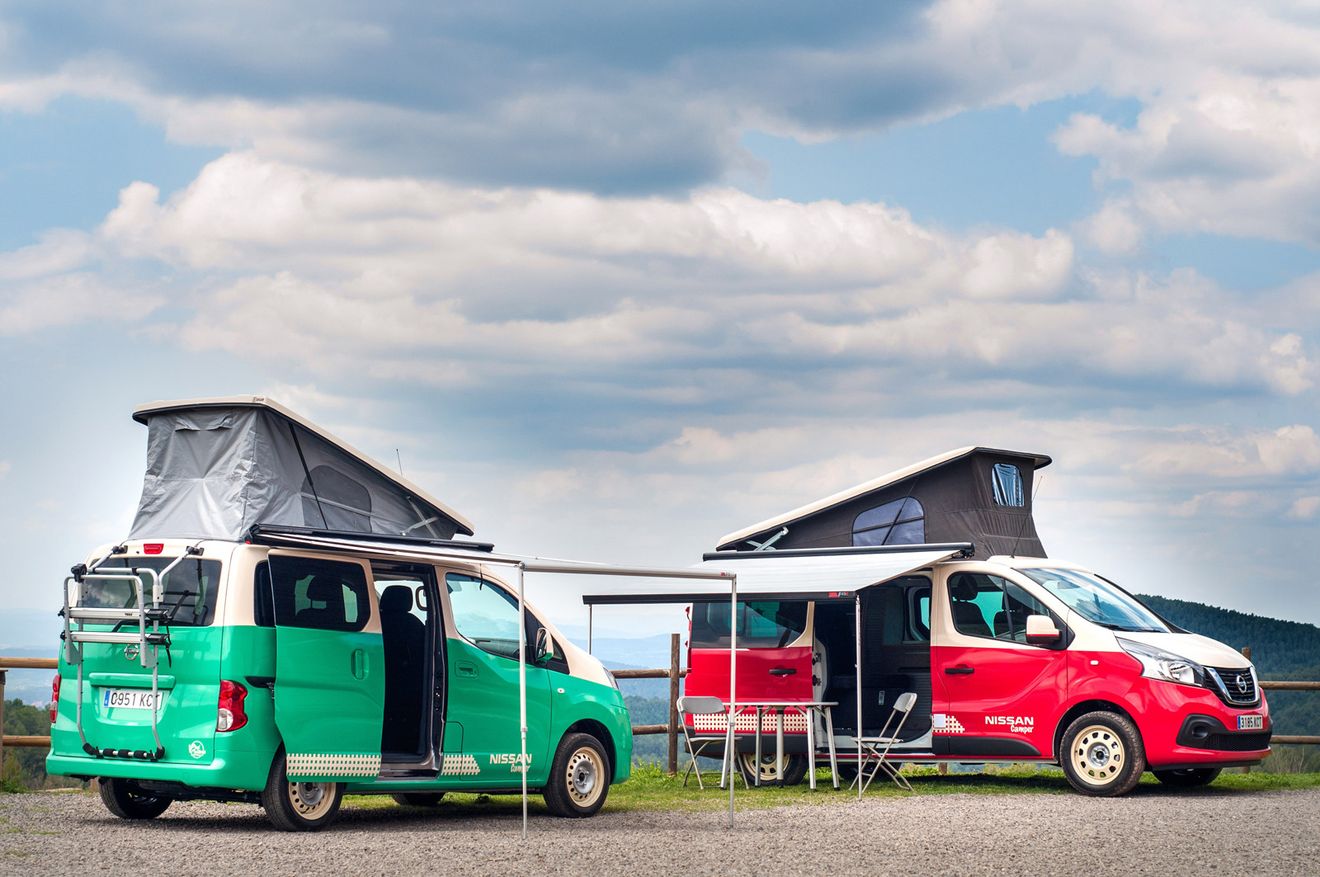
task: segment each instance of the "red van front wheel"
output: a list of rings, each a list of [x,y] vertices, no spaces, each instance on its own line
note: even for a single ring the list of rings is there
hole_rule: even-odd
[[[1152,771],[1159,782],[1172,788],[1192,788],[1204,786],[1213,782],[1221,773],[1221,768],[1208,767],[1204,768],[1190,768]]]
[[[1136,786],[1146,766],[1143,744],[1138,730],[1131,720],[1117,713],[1098,711],[1081,715],[1064,732],[1061,743],[1060,762],[1068,780],[1075,790],[1085,795],[1107,797],[1125,794]]]

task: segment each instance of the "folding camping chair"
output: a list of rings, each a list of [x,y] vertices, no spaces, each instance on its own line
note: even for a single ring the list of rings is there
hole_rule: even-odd
[[[711,696],[679,697],[676,702],[676,709],[690,758],[690,763],[684,773],[683,782],[685,787],[690,774],[695,773],[701,790],[705,790],[697,758],[707,746],[725,744],[726,735],[722,733],[715,735],[694,734],[689,733],[686,716],[726,714],[726,707],[721,699]],[[728,760],[733,770],[732,760]],[[746,787],[746,777],[743,783]]]
[[[899,696],[879,735],[875,737],[863,737],[858,740],[863,752],[863,760],[853,784],[862,782],[861,790],[863,794],[876,775],[882,771],[900,787],[908,791],[913,791],[911,785],[894,767],[888,758],[891,747],[898,741],[902,728],[916,703],[917,695],[910,691]],[[891,735],[889,728],[897,717],[897,724]]]

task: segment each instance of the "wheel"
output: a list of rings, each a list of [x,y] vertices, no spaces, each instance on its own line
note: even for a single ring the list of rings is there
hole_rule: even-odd
[[[313,831],[323,829],[333,822],[338,813],[343,793],[342,784],[335,782],[311,782],[291,781],[287,778],[285,756],[282,751],[272,766],[267,783],[261,795],[261,803],[271,823],[278,829],[284,831]]]
[[[592,816],[601,809],[606,799],[611,778],[608,761],[602,744],[593,736],[582,732],[566,735],[558,747],[543,794],[547,806],[554,815],[569,818],[580,818]]]
[[[1158,782],[1173,788],[1193,788],[1208,785],[1214,781],[1221,773],[1221,768],[1206,767],[1165,770],[1152,770]]]
[[[100,796],[103,803],[110,812],[119,818],[134,820],[152,819],[162,814],[172,802],[172,797],[146,791],[131,780],[101,778],[98,783]]]
[[[1135,787],[1145,769],[1144,746],[1136,726],[1127,717],[1111,712],[1097,711],[1082,715],[1069,725],[1062,736],[1060,761],[1068,780],[1075,790],[1086,795],[1107,797],[1125,794]]]
[[[445,792],[435,792],[433,793],[395,793],[390,796],[399,804],[405,806],[432,808],[438,806],[444,797]]]
[[[807,758],[803,755],[787,755],[784,760],[782,781],[776,777],[776,758],[773,752],[768,754],[763,753],[760,765],[760,784],[789,786],[801,783],[805,776],[807,768]],[[754,753],[738,753],[738,764],[743,776],[749,785],[755,785],[757,780],[757,767]]]

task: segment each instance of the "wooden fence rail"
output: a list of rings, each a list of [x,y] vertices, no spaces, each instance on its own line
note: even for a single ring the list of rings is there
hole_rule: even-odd
[[[676,704],[679,694],[681,680],[689,672],[680,666],[680,634],[671,634],[670,667],[647,669],[623,669],[611,672],[616,680],[652,679],[669,679],[669,713],[667,722],[632,726],[633,736],[660,735],[667,735],[667,767],[671,774],[676,772],[678,761],[678,737],[680,733]],[[55,658],[0,657],[0,728],[3,728],[5,675],[6,669],[57,669],[58,663]],[[50,736],[28,735],[0,735],[0,766],[6,747],[49,748]],[[1320,691],[1320,681],[1262,680],[1259,684],[1262,689],[1274,691]],[[1320,736],[1308,735],[1274,735],[1271,743],[1285,744],[1320,745]],[[1243,648],[1244,654],[1250,659],[1250,648]]]

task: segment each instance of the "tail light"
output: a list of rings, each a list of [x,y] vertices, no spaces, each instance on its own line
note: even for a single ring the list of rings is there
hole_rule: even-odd
[[[220,732],[227,732],[239,729],[247,724],[248,718],[245,713],[244,702],[248,693],[246,688],[240,683],[224,680],[220,684],[216,730]]]
[[[61,676],[57,673],[54,677],[52,683],[52,697],[49,709],[49,717],[52,725],[56,723],[58,712],[58,703],[60,694],[61,682]]]

